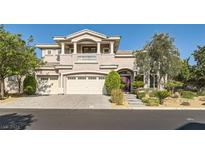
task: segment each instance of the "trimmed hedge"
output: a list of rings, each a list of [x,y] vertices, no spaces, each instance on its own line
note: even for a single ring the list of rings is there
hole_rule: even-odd
[[[36,93],[37,86],[37,82],[34,75],[27,75],[25,79],[24,78],[23,87],[24,93],[29,94],[27,95],[32,95]]]
[[[111,92],[111,101],[112,103],[116,103],[118,105],[123,105],[124,101],[124,97],[123,93],[121,89],[113,89]]]
[[[120,89],[121,85],[121,79],[119,74],[115,71],[111,71],[107,76],[105,81],[105,85],[107,92],[108,95],[111,95],[111,91],[114,89]]]

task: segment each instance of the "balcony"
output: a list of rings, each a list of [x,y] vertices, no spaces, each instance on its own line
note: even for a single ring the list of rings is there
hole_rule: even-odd
[[[82,63],[93,63],[91,64],[96,63],[97,63],[97,55],[95,54],[77,54],[76,57],[77,55],[75,63],[79,64]]]

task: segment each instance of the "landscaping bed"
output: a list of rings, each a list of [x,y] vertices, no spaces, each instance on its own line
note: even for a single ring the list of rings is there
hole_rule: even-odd
[[[205,95],[199,94],[195,92],[182,90],[179,91],[174,93],[170,93],[169,91],[165,90],[153,90],[149,91],[141,92],[143,94],[141,99],[143,103],[147,106],[162,107],[177,107],[175,108],[182,107],[201,108],[205,108]],[[137,94],[139,95],[138,97],[142,95]],[[145,93],[147,94],[144,94]]]
[[[191,107],[196,108],[201,107],[199,108],[205,107],[205,96],[199,96],[197,97],[192,98],[194,99],[178,98],[174,98],[168,97],[170,98],[165,99],[164,104],[160,106],[169,107]]]

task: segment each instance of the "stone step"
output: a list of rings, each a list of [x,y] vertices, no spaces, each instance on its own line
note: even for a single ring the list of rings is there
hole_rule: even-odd
[[[143,102],[139,99],[136,98],[136,95],[132,94],[127,94],[126,96],[128,103],[129,104],[137,106],[144,106]]]

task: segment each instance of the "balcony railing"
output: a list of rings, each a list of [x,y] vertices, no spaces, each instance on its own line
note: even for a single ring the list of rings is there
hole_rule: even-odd
[[[78,54],[77,57],[77,62],[96,62],[97,61],[97,57],[96,54]]]

